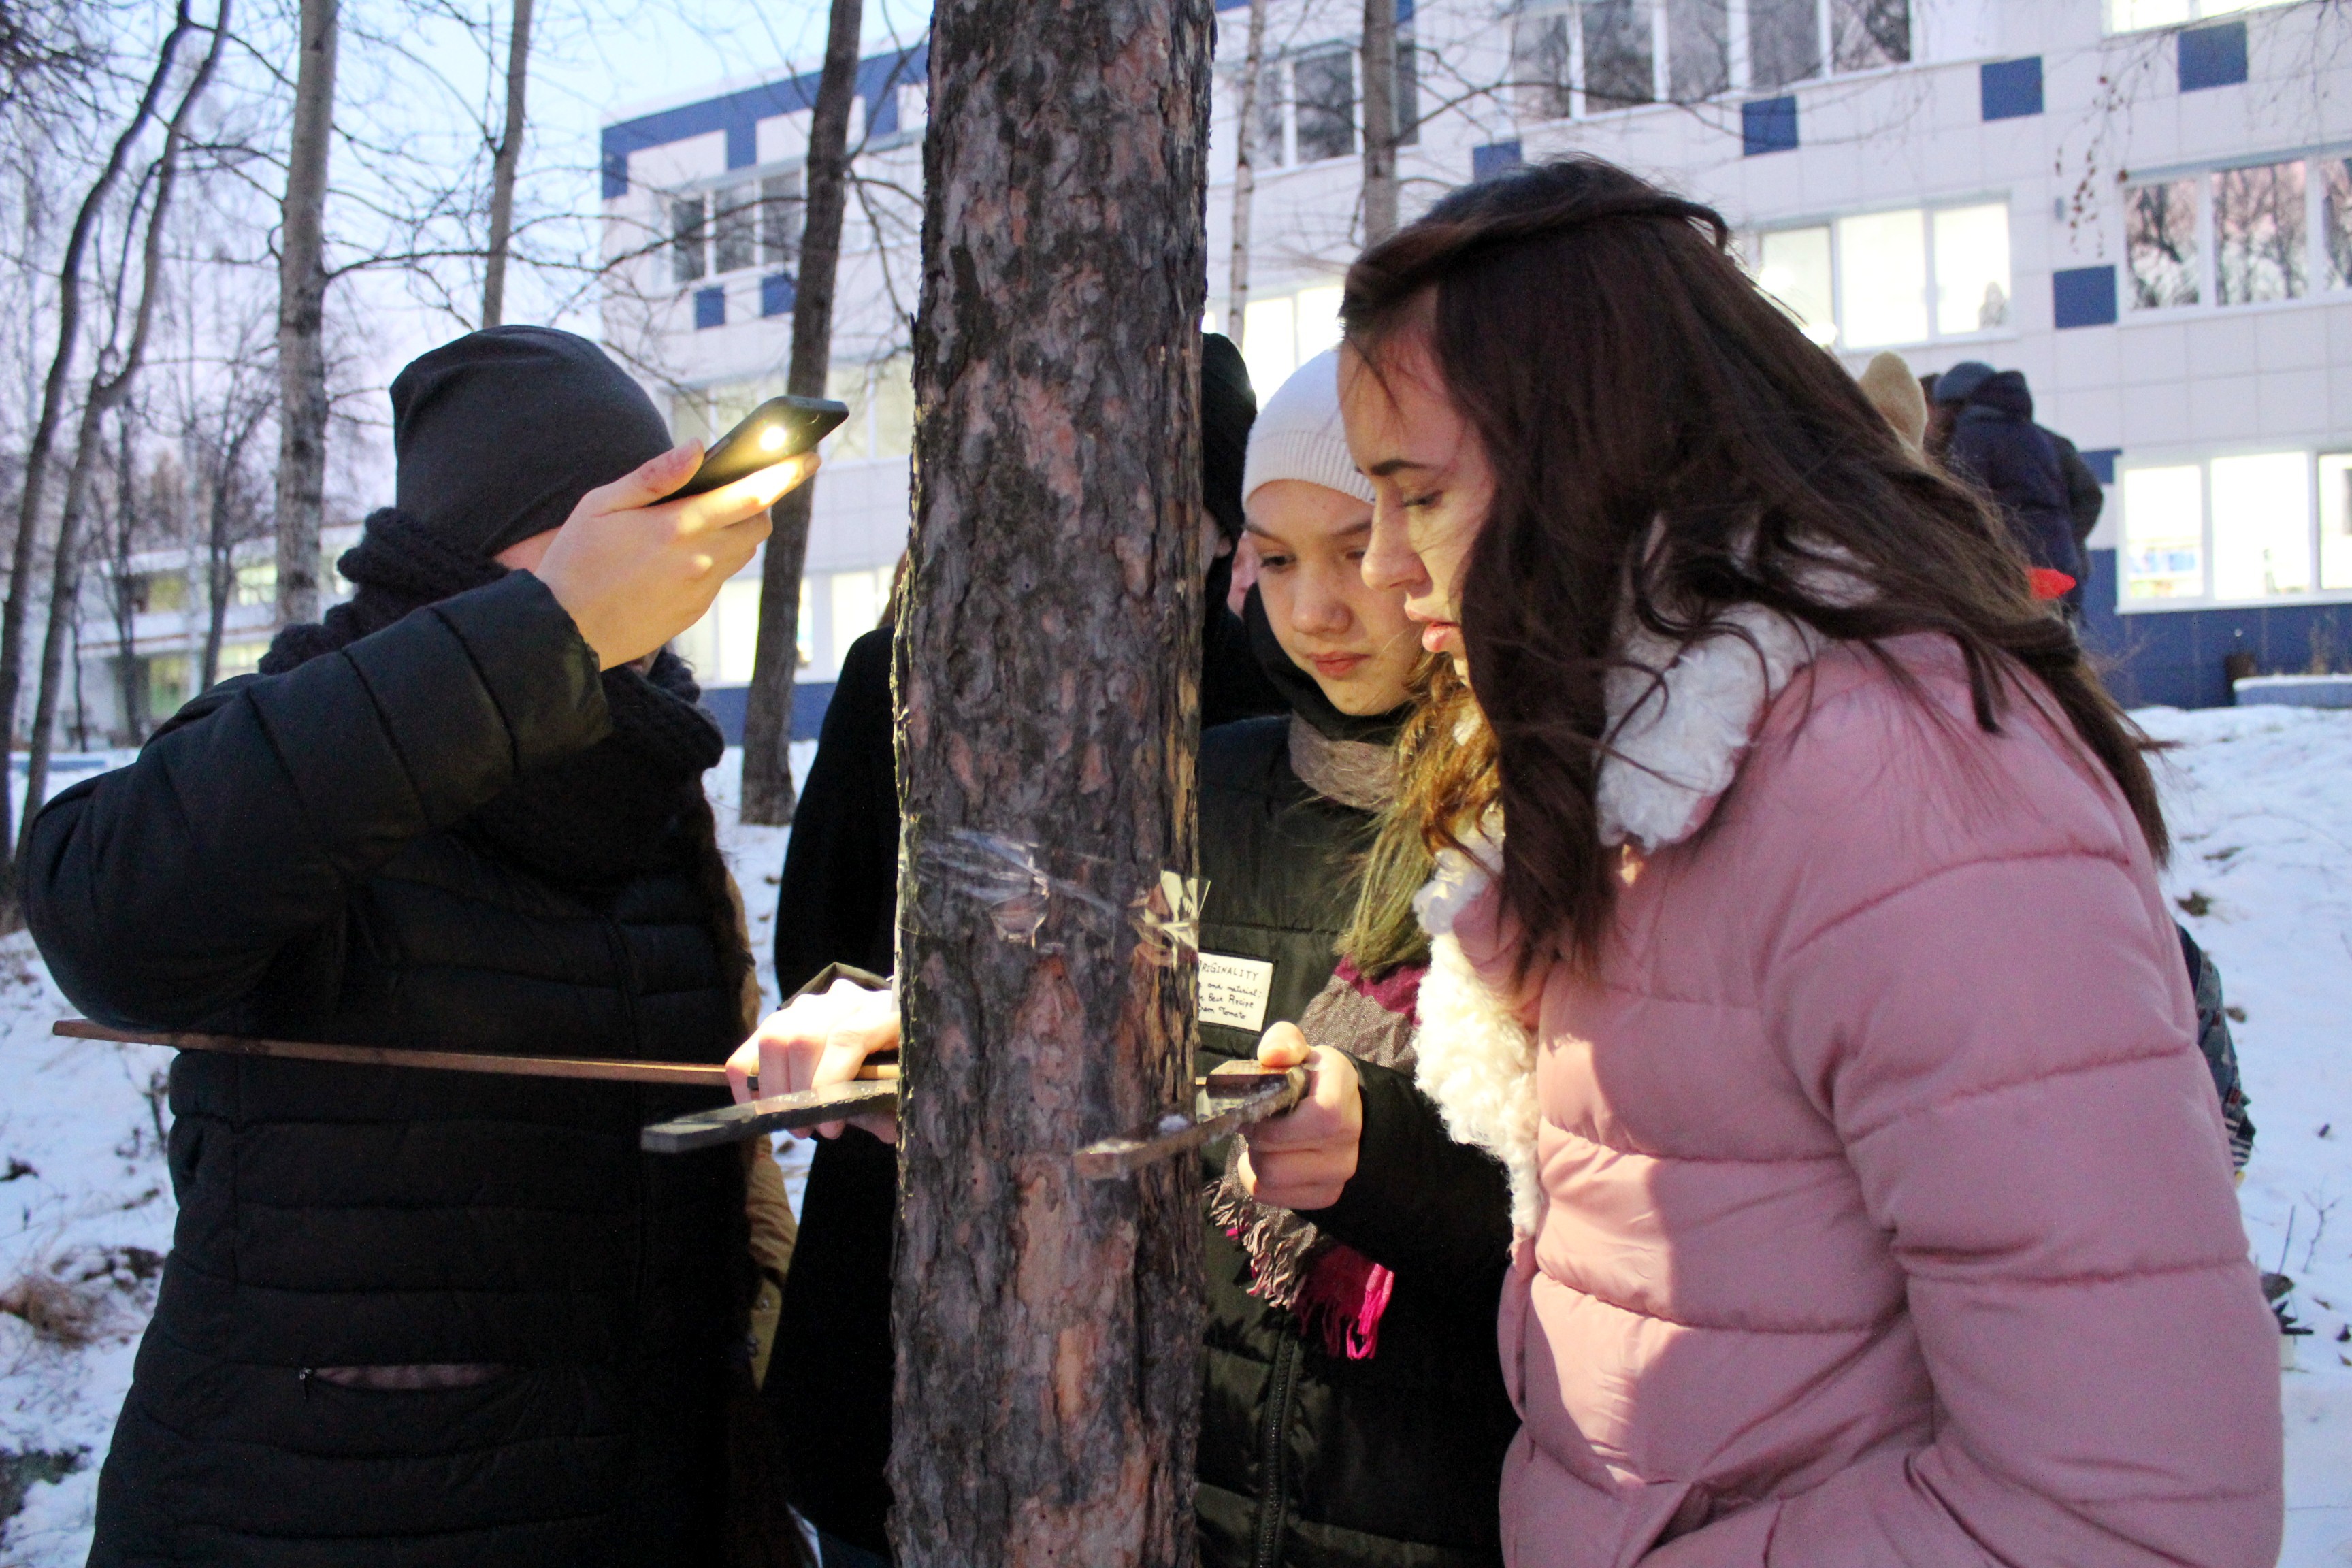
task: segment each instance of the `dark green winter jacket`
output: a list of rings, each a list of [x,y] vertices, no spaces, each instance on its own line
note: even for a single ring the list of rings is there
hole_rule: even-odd
[[[1288,1313],[1251,1296],[1248,1257],[1213,1223],[1207,1237],[1207,1320],[1198,1512],[1203,1568],[1465,1568],[1500,1563],[1496,1496],[1503,1454],[1517,1425],[1501,1380],[1496,1338],[1496,1310],[1510,1244],[1506,1176],[1485,1154],[1448,1141],[1434,1110],[1402,1073],[1363,1063],[1364,1127],[1358,1173],[1335,1206],[1305,1217],[1396,1274],[1374,1356],[1359,1362],[1330,1354]],[[1334,973],[1334,942],[1353,905],[1356,864],[1371,830],[1370,815],[1315,795],[1288,763],[1287,717],[1223,725],[1203,734],[1200,767],[1202,872],[1207,880],[1202,951],[1273,963],[1265,1023],[1297,1018]],[[1202,1065],[1255,1055],[1255,1033],[1203,1022]],[[1224,1164],[1217,1146],[1203,1174],[1213,1184]]]

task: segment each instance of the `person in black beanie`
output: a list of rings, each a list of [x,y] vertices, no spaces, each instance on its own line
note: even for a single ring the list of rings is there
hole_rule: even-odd
[[[90,1016],[117,1026],[469,1051],[717,1062],[748,1031],[758,992],[699,778],[723,750],[688,669],[662,646],[693,622],[767,533],[766,506],[815,467],[800,458],[693,500],[662,502],[695,468],[641,390],[593,344],[558,331],[509,326],[469,335],[419,358],[393,383],[397,505],[374,514],[340,566],[357,592],[319,623],[283,630],[256,676],[226,682],[184,707],[130,765],[63,792],[33,822],[23,876],[29,924],[62,990]],[[91,1563],[625,1565],[797,1562],[798,1542],[779,1502],[749,1494],[747,1316],[752,1290],[742,1152],[651,1160],[636,1151],[638,1128],[709,1097],[635,1085],[420,1072],[188,1052],[173,1061],[169,1162],[180,1205],[174,1245],[100,1480]]]
[[[887,1462],[893,1359],[888,1316],[896,1182],[895,1150],[856,1127],[817,1144],[803,1202],[800,1230],[777,1334],[778,1343],[823,1345],[824,1354],[780,1358],[762,1391],[785,1445],[795,1504],[818,1530],[825,1568],[862,1568],[887,1561]],[[859,636],[845,655],[814,760],[798,802],[778,897],[774,963],[780,988],[788,996],[835,963],[886,975],[893,964],[898,834],[890,681],[891,632],[887,626]],[[1240,353],[1222,335],[1203,335],[1202,395],[1203,534],[1220,542],[1205,584],[1202,725],[1286,709],[1257,660],[1241,620],[1226,605],[1234,542],[1242,534],[1242,471],[1256,404]]]

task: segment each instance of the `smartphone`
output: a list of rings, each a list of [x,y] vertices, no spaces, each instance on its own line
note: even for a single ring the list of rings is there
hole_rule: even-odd
[[[698,495],[742,479],[786,459],[813,450],[819,441],[848,418],[847,405],[836,401],[787,395],[767,400],[707,448],[704,460],[689,479],[667,499]]]

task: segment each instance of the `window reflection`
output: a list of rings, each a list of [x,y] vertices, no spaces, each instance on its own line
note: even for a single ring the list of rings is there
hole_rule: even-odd
[[[2200,597],[2203,593],[2202,528],[2202,470],[2196,465],[2127,469],[2122,477],[2124,544],[2121,565],[2125,598]]]
[[[2220,172],[2213,179],[2213,218],[2216,299],[2222,305],[2299,298],[2305,292],[2305,164],[2295,162]]]
[[[2222,599],[2249,599],[2307,592],[2312,585],[2311,524],[2305,453],[2292,451],[2216,458],[2210,464],[2214,596]]]
[[[2200,299],[2195,181],[2183,180],[2130,187],[2126,195],[2126,253],[2135,308],[2150,309],[2197,304]]]

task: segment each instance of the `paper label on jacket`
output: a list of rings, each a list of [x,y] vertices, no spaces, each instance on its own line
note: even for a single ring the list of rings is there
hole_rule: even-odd
[[[1255,1032],[1263,1029],[1276,966],[1269,961],[1203,952],[1199,960],[1200,1021]]]

